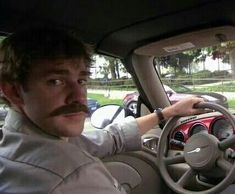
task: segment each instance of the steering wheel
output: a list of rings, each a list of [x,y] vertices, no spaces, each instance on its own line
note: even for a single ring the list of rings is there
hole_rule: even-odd
[[[213,194],[223,190],[230,184],[235,180],[235,163],[231,163],[225,158],[225,154],[226,150],[232,146],[235,142],[235,135],[232,136],[222,141],[220,141],[214,136],[210,134],[198,133],[194,135],[189,138],[185,145],[184,150],[182,155],[171,156],[167,156],[169,149],[167,145],[169,143],[168,138],[169,134],[174,128],[176,123],[180,117],[172,117],[166,124],[163,130],[159,140],[158,147],[158,155],[157,160],[159,167],[160,172],[163,178],[169,187],[174,191],[180,194]],[[196,177],[200,173],[207,172],[215,168],[215,167],[220,168],[226,175],[223,180],[216,185],[208,189],[201,191],[194,191],[187,188],[192,177]],[[217,111],[223,114],[229,121],[235,130],[235,119],[233,115],[226,109],[218,104],[210,103],[206,102],[195,105],[196,108],[206,108]],[[187,163],[189,167],[185,173],[176,181],[172,179],[167,169],[171,164]]]

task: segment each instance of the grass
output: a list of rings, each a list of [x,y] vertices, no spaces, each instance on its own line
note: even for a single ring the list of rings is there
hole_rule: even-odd
[[[106,97],[102,94],[100,94],[88,93],[88,97],[96,100],[101,104],[99,105],[112,104],[116,104],[121,105],[123,104],[123,100],[121,99],[110,99],[107,97]]]
[[[229,107],[230,108],[235,108],[235,99],[230,100],[228,101]]]
[[[235,88],[234,84],[229,84],[231,85],[227,84],[223,84],[225,85],[210,86],[204,86],[200,88],[195,88],[195,90],[203,92],[203,91],[212,92],[235,92]]]

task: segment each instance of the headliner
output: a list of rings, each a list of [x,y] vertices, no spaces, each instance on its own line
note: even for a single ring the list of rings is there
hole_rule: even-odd
[[[183,0],[179,1],[171,0],[127,0],[123,1],[117,0],[53,0],[22,0],[18,1],[10,0],[0,0],[0,31],[3,33],[10,33],[21,28],[26,28],[30,26],[35,26],[42,25],[59,27],[72,29],[76,31],[85,42],[94,46],[96,52],[123,58],[135,49],[149,43],[194,30],[225,25],[235,25],[235,0]]]

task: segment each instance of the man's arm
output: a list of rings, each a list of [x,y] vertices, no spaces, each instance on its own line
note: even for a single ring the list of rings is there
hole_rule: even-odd
[[[149,130],[155,127],[159,123],[159,119],[156,115],[156,113],[152,113],[145,116],[140,117],[136,119],[132,117],[127,117],[123,123],[115,123],[108,125],[105,129],[88,132],[84,132],[80,139],[72,139],[69,141],[81,146],[91,154],[98,157],[103,157],[121,152],[141,150],[141,135],[145,133]],[[167,119],[174,116],[184,116],[202,113],[205,110],[198,109],[194,109],[193,105],[203,101],[203,99],[195,97],[190,97],[192,98],[187,98],[175,104],[165,108],[162,110],[163,118]]]
[[[135,118],[131,117],[127,117],[123,122],[119,123],[113,123],[107,126],[106,128],[92,131],[86,131],[78,138],[70,138],[69,141],[74,144],[80,146],[92,155],[94,156],[101,157],[101,158],[107,156],[112,155],[123,152],[140,150],[141,148],[141,135]]]
[[[191,98],[186,98],[170,106],[165,108],[162,110],[162,114],[165,120],[169,119],[170,117],[179,116],[186,116],[203,113],[205,112],[205,110],[192,108],[194,105],[201,102],[205,102],[204,101],[202,98],[194,97],[189,97]],[[156,125],[160,123],[159,117],[155,114],[157,113],[151,113],[151,114],[141,117],[137,118],[136,120],[141,134],[143,134],[147,132],[147,131],[151,129]]]

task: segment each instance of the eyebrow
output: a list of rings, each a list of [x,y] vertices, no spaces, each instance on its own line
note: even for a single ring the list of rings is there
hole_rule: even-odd
[[[64,69],[51,69],[53,70],[49,70],[45,72],[42,73],[46,76],[54,74],[61,75],[69,75],[70,73],[68,70]],[[90,76],[91,74],[91,72],[87,70],[87,71],[85,70],[83,71],[82,71],[78,74],[81,76]]]

